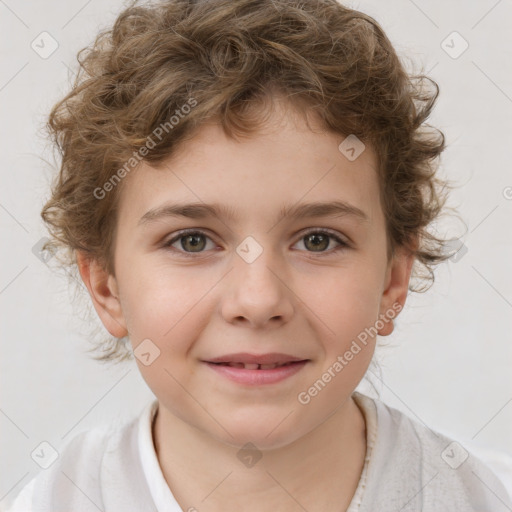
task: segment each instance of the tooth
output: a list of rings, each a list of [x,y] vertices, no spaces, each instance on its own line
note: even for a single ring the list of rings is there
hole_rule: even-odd
[[[255,363],[246,363],[244,366],[245,369],[253,370],[257,370],[259,365]]]
[[[244,364],[243,363],[239,363],[232,362],[228,363],[228,366],[239,368],[244,368]]]
[[[277,367],[282,367],[291,363],[279,363],[267,364],[247,363],[230,362],[226,363],[218,363],[223,364],[231,367],[242,368],[250,370],[258,370],[256,369],[268,370],[273,369]]]

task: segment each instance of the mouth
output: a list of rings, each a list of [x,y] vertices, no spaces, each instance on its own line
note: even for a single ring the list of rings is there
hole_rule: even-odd
[[[219,362],[209,362],[207,363],[221,366],[225,366],[237,368],[241,368],[247,370],[270,370],[281,367],[294,365],[298,363],[303,363],[308,360],[301,360],[299,361],[291,361],[283,363],[263,364],[253,363],[231,362],[225,362],[227,363]]]
[[[260,386],[274,384],[288,379],[302,370],[311,360],[298,360],[276,363],[257,363],[235,362],[231,361],[227,362],[202,361],[213,370],[215,374],[227,379],[240,385],[249,386]]]

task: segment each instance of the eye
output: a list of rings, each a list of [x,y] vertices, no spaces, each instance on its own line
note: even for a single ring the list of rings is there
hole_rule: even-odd
[[[315,229],[304,233],[298,243],[303,243],[306,248],[307,252],[318,253],[319,256],[325,256],[350,247],[349,243],[340,238],[336,233],[326,229]],[[199,254],[209,249],[213,249],[215,245],[212,240],[205,232],[198,230],[185,230],[180,232],[174,237],[163,244],[163,248],[172,248],[185,256],[193,256],[194,253]],[[327,251],[333,240],[339,245]],[[213,247],[207,247],[207,240],[212,241]]]
[[[308,252],[315,252],[322,256],[331,254],[340,250],[348,248],[349,244],[343,240],[336,234],[329,230],[321,229],[314,230],[311,230],[304,234],[299,242],[303,242],[304,246],[309,249]],[[338,247],[333,248],[332,250],[326,251],[330,244],[331,239],[338,243]]]
[[[206,246],[205,238],[211,240],[204,232],[195,230],[189,230],[181,232],[176,236],[163,244],[163,247],[173,247],[176,242],[179,242],[179,248],[175,247],[174,248],[180,252],[182,252],[186,255],[196,253],[201,253]]]

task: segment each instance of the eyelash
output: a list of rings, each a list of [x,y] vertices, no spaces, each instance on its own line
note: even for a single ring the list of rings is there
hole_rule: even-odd
[[[305,237],[312,234],[325,234],[340,244],[339,246],[327,251],[321,251],[316,254],[320,257],[328,256],[341,250],[344,250],[350,248],[349,243],[342,239],[334,232],[326,228],[318,229],[312,229],[302,234],[299,241]],[[212,240],[210,236],[205,232],[198,229],[189,229],[178,232],[176,236],[163,244],[162,248],[170,249],[178,252],[186,257],[196,257],[205,251],[198,252],[196,253],[184,251],[171,247],[175,242],[186,236],[194,234],[198,235],[202,235]],[[305,251],[310,253],[314,254],[314,251]]]

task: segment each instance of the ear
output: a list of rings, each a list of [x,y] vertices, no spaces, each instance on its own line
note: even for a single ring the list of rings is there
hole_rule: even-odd
[[[120,302],[116,278],[108,273],[97,260],[91,258],[85,253],[81,251],[77,251],[77,263],[81,277],[89,292],[95,309],[106,329],[114,336],[118,338],[122,338],[128,334],[125,321]]]
[[[411,272],[414,261],[414,253],[409,249],[405,247],[401,247],[396,250],[395,254],[389,261],[386,273],[384,291],[381,298],[380,313],[379,318],[384,319],[382,328],[378,330],[378,335],[383,336],[390,335],[393,331],[394,327],[392,319],[396,317],[403,308],[405,304],[407,296]]]

